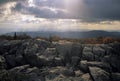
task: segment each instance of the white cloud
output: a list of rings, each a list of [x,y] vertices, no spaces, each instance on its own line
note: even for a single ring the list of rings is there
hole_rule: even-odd
[[[104,8],[106,2],[110,2],[108,5],[109,8],[112,8],[110,7],[111,3],[111,0],[110,1],[96,0],[100,2],[101,3],[99,3],[94,0],[89,1],[87,0],[26,0],[22,1],[17,1],[12,2],[4,3],[4,5],[0,5],[0,28],[1,32],[4,31],[10,32],[11,31],[36,31],[41,30],[46,31],[50,30],[63,31],[69,31],[88,30],[120,30],[119,24],[120,26],[119,15],[119,8],[118,6],[119,2],[117,3],[113,1],[114,2],[113,5],[114,8],[112,9],[111,10],[106,7],[104,10],[100,4],[104,3],[103,6]],[[107,8],[110,14],[109,17],[103,15],[106,11],[105,11]],[[100,10],[100,12],[99,14],[95,13],[99,10]],[[115,17],[115,19],[112,18],[112,13]],[[113,14],[114,13],[111,11],[115,11],[115,13]],[[116,13],[117,9],[118,11],[118,13]],[[118,19],[116,19],[117,16],[118,16]],[[116,7],[115,6],[115,4],[117,4]],[[114,15],[115,14],[118,14],[116,15]],[[104,12],[101,11],[104,11]]]

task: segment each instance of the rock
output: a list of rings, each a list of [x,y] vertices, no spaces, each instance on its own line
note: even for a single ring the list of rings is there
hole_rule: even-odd
[[[71,64],[71,57],[68,51],[63,57],[63,59],[65,66],[66,66]]]
[[[119,61],[120,57],[119,55],[117,55],[111,54],[113,55],[108,55],[103,58],[102,61],[109,64],[110,65],[113,72],[120,72],[120,68],[119,70],[120,66],[120,59]]]
[[[79,44],[73,44],[72,46],[70,55],[71,57],[76,56],[81,58],[82,56],[82,46]]]
[[[52,58],[52,59],[57,56],[57,53],[56,48],[48,48],[44,51],[43,55],[47,58]]]
[[[25,49],[24,58],[28,64],[32,65],[33,66],[39,66],[37,67],[41,66],[39,57],[36,55],[37,51],[39,47],[35,45],[31,45],[33,46],[29,46]]]
[[[73,67],[77,67],[77,65],[78,65],[80,61],[80,57],[76,56],[72,56],[71,60],[72,60],[71,64]]]
[[[56,66],[64,66],[63,58],[57,57],[55,57],[54,60]]]
[[[25,59],[27,63],[33,66],[41,67],[43,64],[41,60],[37,55],[33,54],[26,54]]]
[[[101,61],[102,62],[109,63],[110,59],[109,61],[110,57],[110,55],[107,55],[103,57]]]
[[[120,79],[120,68],[120,54],[119,50],[120,44],[94,44],[80,44],[76,43],[68,42],[67,43],[63,41],[62,43],[58,42],[54,43],[51,43],[47,41],[41,40],[36,40],[30,39],[28,40],[21,40],[1,41],[0,39],[0,81],[113,81],[119,81]]]
[[[15,51],[17,51],[12,48],[16,48],[14,47],[19,46],[20,41],[16,41],[12,40],[13,41],[7,41],[3,40],[2,44],[0,46],[0,54],[4,55],[6,52],[10,52],[8,53],[10,54]]]
[[[111,74],[112,76],[112,81],[120,81],[120,73],[113,73]]]
[[[6,60],[7,64],[8,64],[7,68],[11,68],[16,66],[15,57],[15,55],[7,55],[5,56]]]
[[[73,72],[75,72],[75,76],[78,77],[79,77],[85,73],[81,72],[83,71],[77,70],[75,71]]]
[[[24,58],[21,54],[17,54],[15,57],[15,61],[18,67],[19,66],[27,64],[26,63],[26,62]]]
[[[51,73],[45,76],[47,77],[44,78],[51,80],[52,80],[58,76],[60,74],[56,73]]]
[[[82,59],[82,60],[93,61],[94,61],[94,54],[91,52],[83,52]]]
[[[120,56],[118,55],[111,55],[109,58],[109,62],[107,62],[111,65],[113,73],[114,72],[120,72]]]
[[[75,73],[72,68],[68,68],[70,69],[66,69],[61,73],[65,76],[75,76]]]
[[[92,51],[93,47],[94,46],[85,46],[83,50],[83,52],[92,52],[93,50]]]
[[[16,67],[12,69],[11,69],[5,73],[2,77],[2,81],[45,81],[43,77],[39,75],[41,74],[38,73],[40,73],[39,69],[35,67],[31,68],[30,67],[29,65],[26,65],[22,66]]]
[[[83,50],[82,60],[94,61],[94,54],[92,53],[93,51],[93,46],[89,45],[87,46],[85,46]]]
[[[112,54],[114,49],[112,47],[108,46],[106,49],[106,55],[111,55]]]
[[[81,78],[82,77],[65,77],[64,75],[60,75],[51,80],[47,79],[45,80],[48,81],[82,81]]]
[[[95,60],[97,61],[101,61],[101,60],[105,55],[105,50],[99,46],[94,46],[93,48],[93,52],[95,55]]]
[[[102,62],[87,62],[87,65],[91,67],[98,67],[108,72],[111,72],[111,66],[109,64]]]
[[[110,81],[110,74],[107,72],[97,67],[89,67],[90,73],[92,77],[94,80],[95,81]]]
[[[88,67],[87,62],[85,59],[84,61],[80,61],[80,65],[79,66],[80,70],[81,70],[86,73],[90,72],[89,71]]]
[[[5,62],[6,62],[4,57],[2,56],[0,56],[0,70],[4,69],[5,67]]]
[[[68,52],[69,56],[71,54],[72,44],[60,44],[56,46],[56,49],[59,55],[64,57],[66,53],[67,54]]]
[[[82,80],[80,81],[93,81],[90,76],[89,73],[85,73],[87,74],[83,74],[81,77]]]

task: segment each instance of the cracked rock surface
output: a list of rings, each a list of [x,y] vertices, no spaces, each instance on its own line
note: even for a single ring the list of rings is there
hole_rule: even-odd
[[[62,43],[56,42],[58,43],[52,43],[47,41],[41,40],[34,40],[30,39],[32,40],[10,40],[12,41],[4,40],[0,40],[0,81],[120,81],[120,43],[104,44],[82,44],[70,43],[64,42],[66,43]]]

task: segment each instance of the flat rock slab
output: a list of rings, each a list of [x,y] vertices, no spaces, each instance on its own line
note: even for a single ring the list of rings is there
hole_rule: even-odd
[[[112,81],[120,81],[120,73],[112,73]]]
[[[109,73],[97,67],[89,67],[90,73],[92,77],[94,80],[95,81],[110,81],[109,74]]]

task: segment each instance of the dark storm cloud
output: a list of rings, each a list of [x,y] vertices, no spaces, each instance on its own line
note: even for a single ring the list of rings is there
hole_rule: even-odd
[[[75,0],[71,1],[67,0],[68,3],[67,2],[67,7],[66,9],[66,4],[65,2],[66,0],[33,0],[33,3],[38,7],[31,7],[27,5],[25,5],[23,1],[23,3],[21,2],[17,2],[17,4],[12,9],[13,12],[17,12],[16,11],[20,13],[34,15],[35,17],[42,18],[61,18],[72,19],[70,18],[75,19],[80,19],[85,22],[97,22],[107,20],[112,21],[116,20],[120,20],[120,0]],[[0,2],[1,4],[6,2],[13,1],[19,1],[17,0],[0,0]],[[51,8],[52,8],[56,9],[56,13],[55,11],[50,9]],[[65,10],[69,12],[69,13],[64,12],[63,10]],[[43,8],[43,7],[47,7],[48,8]],[[20,0],[18,0],[20,1],[22,0]],[[24,2],[25,0],[23,0]]]
[[[34,2],[36,5],[43,6],[55,7],[59,7],[60,8],[64,6],[64,4],[63,0],[34,0]]]
[[[85,14],[81,16],[85,17],[92,18],[94,19],[98,19],[98,21],[101,20],[120,20],[120,0],[83,0],[83,3],[85,7],[84,6],[84,10],[85,11],[81,12],[80,11],[79,9],[79,13],[81,13]],[[89,18],[88,21],[90,21]]]
[[[15,7],[12,8],[13,11],[15,11],[19,12],[23,14],[34,15],[35,17],[42,18],[65,18],[63,17],[68,18],[66,17],[70,18],[67,16],[69,14],[65,14],[65,12],[64,11],[60,9],[55,9],[47,7],[49,6],[41,7],[31,7],[24,5],[20,2],[16,4]],[[53,9],[53,10],[52,11],[52,9]]]
[[[16,1],[26,1],[24,0],[0,0],[0,5],[1,5],[5,3]]]
[[[13,1],[15,0],[0,0],[0,4],[3,4],[7,2]]]

